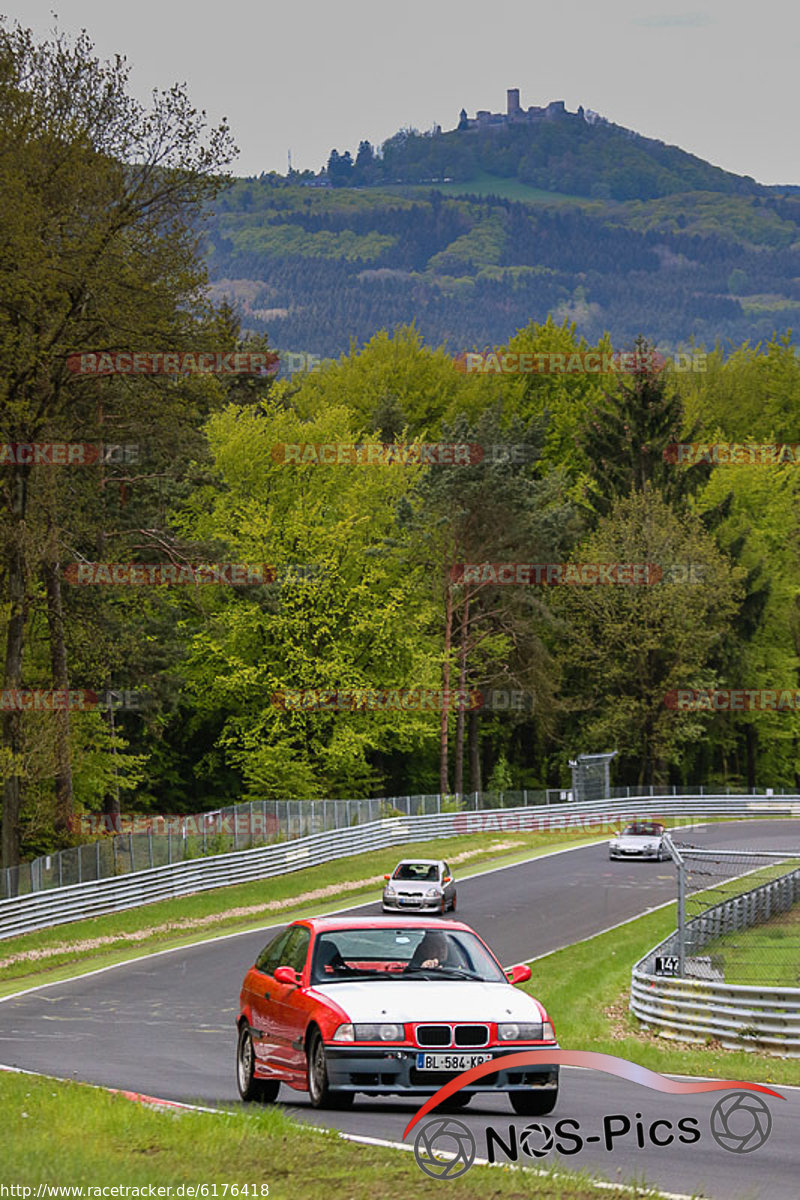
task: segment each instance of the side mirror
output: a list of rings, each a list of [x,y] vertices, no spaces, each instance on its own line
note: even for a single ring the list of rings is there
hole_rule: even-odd
[[[274,976],[275,980],[280,983],[298,986],[299,982],[296,970],[288,966],[280,966],[275,969]]]
[[[530,966],[526,964],[517,964],[509,968],[505,972],[508,977],[511,984],[514,985],[530,980],[532,974]]]
[[[448,875],[443,877],[443,882],[444,884],[448,884],[448,883],[452,882],[452,876]]]
[[[385,881],[389,881],[391,878],[392,877],[388,874],[386,874],[385,873],[384,878]]]

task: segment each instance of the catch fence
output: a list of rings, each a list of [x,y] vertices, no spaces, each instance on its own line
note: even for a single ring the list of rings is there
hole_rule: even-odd
[[[716,1037],[726,1047],[758,1049],[791,1057],[800,1057],[800,848],[777,851],[702,849],[675,843],[672,851],[678,874],[678,910],[676,931],[646,955],[632,970],[631,1010],[647,1025],[680,1040],[701,1041]]]

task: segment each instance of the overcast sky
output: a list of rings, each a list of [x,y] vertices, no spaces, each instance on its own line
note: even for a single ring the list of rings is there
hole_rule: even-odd
[[[86,27],[101,58],[120,52],[132,63],[132,90],[144,100],[152,88],[186,81],[193,101],[214,123],[226,114],[241,152],[233,170],[242,175],[286,169],[289,148],[295,168],[320,168],[332,148],[355,151],[364,136],[377,145],[403,126],[454,128],[462,104],[472,117],[476,109],[505,110],[506,87],[520,87],[523,107],[562,98],[573,112],[580,103],[619,124],[686,149],[715,164],[766,183],[800,184],[800,68],[800,7],[795,0],[714,0],[696,5],[668,0],[554,0],[391,0],[229,0],[211,5],[199,0],[5,0],[4,12],[43,35],[53,27],[52,8],[58,13],[58,26],[72,33]]]

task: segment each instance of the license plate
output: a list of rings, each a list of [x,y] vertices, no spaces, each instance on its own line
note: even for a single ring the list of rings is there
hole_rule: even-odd
[[[420,904],[420,900],[417,898],[400,898],[401,905],[413,906],[417,906]]]
[[[493,1056],[489,1054],[447,1053],[417,1053],[417,1070],[444,1071],[454,1071],[458,1072],[466,1070],[491,1060]]]

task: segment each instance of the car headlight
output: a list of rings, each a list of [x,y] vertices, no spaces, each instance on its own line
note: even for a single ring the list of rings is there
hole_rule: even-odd
[[[497,1029],[499,1041],[534,1041],[541,1040],[543,1036],[543,1025],[539,1023],[498,1023]]]
[[[498,1042],[541,1042],[543,1036],[541,1022],[521,1021],[504,1021],[502,1025],[498,1025]]]
[[[352,1042],[355,1040],[354,1025],[349,1023],[340,1025],[335,1032],[332,1040],[335,1042]]]
[[[385,1023],[379,1024],[358,1024],[354,1025],[355,1041],[405,1041],[405,1032],[403,1024]]]
[[[618,849],[619,847],[619,843],[617,840],[614,840],[610,841],[609,846],[612,849]]]
[[[396,891],[393,886],[387,885],[384,890],[384,895],[387,897],[393,897],[396,895]]]
[[[656,843],[652,843],[650,844],[646,844],[644,848],[647,851],[655,851],[658,847]]]
[[[426,890],[426,897],[434,897],[442,895],[442,889],[438,887],[433,887]]]

